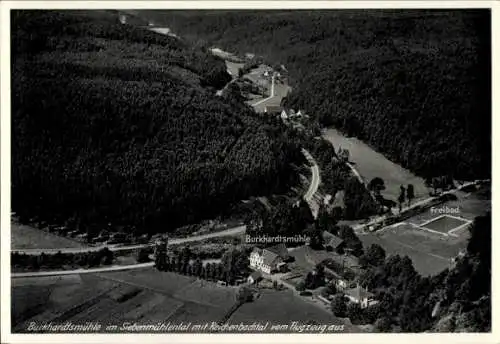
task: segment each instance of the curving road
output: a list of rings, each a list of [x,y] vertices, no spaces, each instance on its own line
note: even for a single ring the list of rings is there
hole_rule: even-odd
[[[320,183],[320,179],[319,168],[315,160],[309,152],[303,148],[301,150],[303,154],[311,165],[312,178],[308,189],[304,196],[304,197],[307,202],[310,202],[317,191]]]
[[[153,244],[149,243],[147,244],[143,244],[123,246],[107,246],[107,245],[88,247],[69,248],[51,249],[33,249],[11,250],[12,254],[13,252],[34,255],[40,255],[41,253],[48,254],[54,254],[58,252],[65,253],[80,253],[98,251],[106,247],[112,251],[120,251],[133,250],[152,246]],[[247,226],[244,225],[236,227],[230,228],[222,231],[189,237],[183,238],[169,238],[169,244],[180,244],[189,242],[200,241],[206,239],[225,236],[230,236],[240,234],[245,232]]]

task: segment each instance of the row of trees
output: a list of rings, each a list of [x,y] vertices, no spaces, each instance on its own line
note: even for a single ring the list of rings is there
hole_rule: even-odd
[[[210,263],[204,264],[200,258],[194,257],[189,247],[185,246],[182,250],[168,254],[166,250],[157,251],[155,258],[155,265],[158,270],[163,271],[169,271],[187,275],[195,276],[206,280],[223,281],[233,286],[238,279],[247,277],[250,271],[249,265],[248,254],[245,250],[235,249],[228,250],[223,256],[220,263]]]
[[[97,267],[101,265],[108,265],[112,264],[114,260],[114,256],[113,252],[106,248],[97,251],[93,251],[78,253],[66,253],[58,252],[55,254],[48,254],[42,253],[39,255],[32,255],[14,252],[11,255],[11,266],[16,269],[18,268],[31,270],[48,269],[59,269],[65,266],[72,267],[83,267],[88,268]]]

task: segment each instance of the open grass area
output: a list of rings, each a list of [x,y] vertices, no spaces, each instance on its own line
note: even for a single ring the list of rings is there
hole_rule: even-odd
[[[418,226],[439,216],[431,208],[407,220],[402,224],[392,227],[388,227],[374,233],[366,233],[359,236],[365,248],[374,243],[381,245],[388,254],[394,254],[407,255],[411,258],[416,269],[423,275],[433,275],[450,266],[450,259],[456,256],[462,250],[466,248],[469,235],[467,226],[453,232],[453,236],[447,236],[424,230]],[[458,208],[460,213],[452,215],[471,221],[477,216],[482,215],[486,212],[491,210],[491,201],[489,197],[489,187],[483,187],[483,189],[472,193],[456,192],[457,200],[444,203],[438,207]],[[433,230],[439,231],[436,226]]]
[[[372,244],[377,244],[384,248],[387,254],[398,254],[402,256],[406,255],[410,257],[416,270],[423,275],[433,275],[438,273],[446,268],[450,266],[450,259],[459,253],[466,245],[466,241],[459,238],[445,237],[439,234],[430,232],[408,225],[403,225],[392,228],[384,229],[378,233],[371,233],[359,236],[365,248]]]
[[[337,318],[329,311],[309,303],[294,295],[292,291],[288,290],[281,291],[269,290],[262,290],[259,298],[253,302],[247,303],[240,307],[230,318],[229,322],[237,324],[241,322],[246,323],[251,323],[255,321],[263,323],[269,322],[273,324],[277,324],[288,325],[295,321],[305,324],[309,323],[333,325],[334,324],[343,324],[342,320]],[[345,325],[344,332],[360,332],[353,326]]]
[[[365,143],[353,137],[348,138],[335,129],[329,129],[324,132],[323,137],[333,144],[337,151],[341,146],[344,149],[348,149],[350,154],[350,161],[354,163],[356,168],[367,183],[377,176],[384,180],[386,188],[382,193],[383,197],[396,201],[399,194],[401,185],[413,184],[415,193],[416,200],[429,197],[429,189],[426,187],[423,179],[413,174],[399,165],[391,161]]]
[[[243,68],[244,64],[245,63],[237,63],[225,60],[227,61],[225,61],[227,68],[228,72],[230,73],[233,78],[238,77],[238,72],[240,68]]]
[[[11,249],[23,249],[46,248],[56,249],[59,248],[69,248],[84,247],[85,245],[76,241],[37,229],[29,226],[12,223],[11,226]]]
[[[31,321],[49,322],[70,321],[76,324],[84,324],[91,321],[100,323],[104,326],[116,324],[120,326],[124,322],[136,322],[140,324],[150,324],[155,321],[178,323],[182,321],[203,323],[220,320],[235,301],[235,288],[219,286],[213,283],[204,282],[188,277],[166,272],[159,272],[153,269],[146,270],[110,273],[78,275],[60,277],[12,279],[13,332],[24,332]]]

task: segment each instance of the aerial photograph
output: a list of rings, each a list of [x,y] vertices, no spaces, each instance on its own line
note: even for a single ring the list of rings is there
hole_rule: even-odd
[[[166,9],[10,10],[10,159],[10,325],[12,334],[110,334],[253,333],[299,334],[492,332],[491,270],[492,80],[491,9],[356,9]]]

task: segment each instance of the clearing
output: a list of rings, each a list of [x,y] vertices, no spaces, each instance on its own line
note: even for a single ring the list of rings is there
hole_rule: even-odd
[[[42,230],[25,225],[11,223],[11,249],[27,249],[46,248],[50,249],[67,248],[72,248],[85,247],[86,245],[74,240],[56,235]]]
[[[427,188],[423,179],[413,174],[399,165],[389,160],[383,155],[361,141],[353,137],[349,138],[343,135],[335,129],[331,128],[326,130],[323,135],[325,139],[332,143],[336,151],[340,148],[349,150],[350,156],[350,160],[363,178],[367,184],[374,178],[378,177],[382,178],[385,183],[386,189],[381,192],[383,196],[391,200],[396,201],[399,195],[401,185],[413,184],[415,193],[415,200],[423,199],[429,196],[430,189]]]
[[[229,320],[232,324],[260,322],[265,324],[267,322],[277,325],[289,325],[295,321],[304,324],[340,325],[346,323],[341,319],[335,317],[331,312],[311,304],[294,295],[293,291],[287,290],[279,291],[261,289],[259,297],[254,301],[243,305],[233,314]],[[350,325],[344,325],[344,333],[361,332],[356,326]],[[293,332],[290,328],[281,332]],[[337,331],[330,331],[339,333],[338,329]]]

